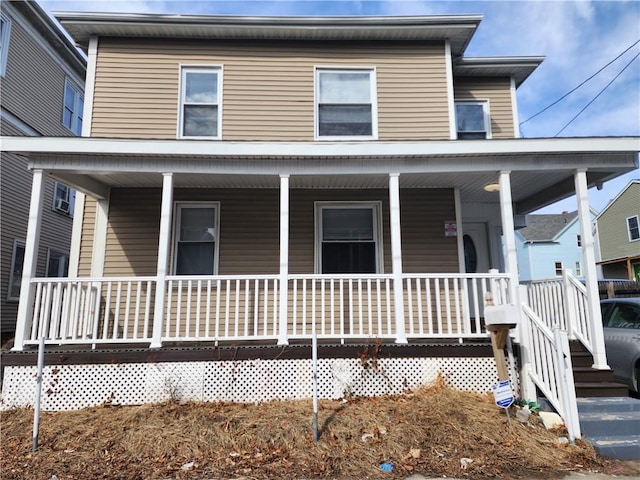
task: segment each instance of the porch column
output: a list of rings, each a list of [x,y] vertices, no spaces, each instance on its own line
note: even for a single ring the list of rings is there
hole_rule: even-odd
[[[91,267],[91,276],[95,278],[104,276],[104,267],[106,251],[106,242],[108,221],[109,203],[109,198],[105,199],[98,199],[96,202],[96,207],[93,244],[92,250]]]
[[[399,182],[399,174],[393,172],[389,177],[390,226],[391,232],[392,269],[393,277],[393,290],[395,310],[396,343],[408,343],[406,337],[404,321],[404,300],[402,278],[401,228],[400,217]]]
[[[515,236],[515,232],[510,181],[510,171],[501,171],[499,175],[501,218],[505,252],[505,271],[510,275],[509,290],[510,304],[519,305],[518,285],[519,281]]]
[[[280,286],[279,299],[279,324],[278,345],[288,345],[288,289],[289,257],[289,175],[280,175],[280,176],[280,268],[279,273],[280,277],[279,282]]]
[[[159,235],[158,255],[156,281],[156,292],[154,310],[153,328],[152,341],[149,348],[160,348],[162,345],[162,336],[166,290],[166,278],[168,270],[169,253],[171,229],[171,219],[173,199],[173,173],[163,173],[163,179],[161,213]]]
[[[44,193],[44,174],[42,170],[34,170],[33,175],[27,232],[26,236],[19,302],[13,351],[23,351],[25,339],[29,337],[32,324],[33,306],[35,289],[31,282],[32,278],[36,276],[36,272],[42,216]]]
[[[588,194],[588,188],[585,170],[577,170],[574,176],[578,214],[580,228],[584,266],[584,274],[588,300],[587,305],[588,316],[590,323],[594,363],[592,368],[601,369],[609,369],[607,362],[605,350],[597,279],[593,236]]]

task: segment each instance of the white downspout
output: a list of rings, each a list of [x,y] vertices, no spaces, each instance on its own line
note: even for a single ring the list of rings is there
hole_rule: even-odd
[[[22,278],[21,282],[19,302],[13,351],[23,351],[25,339],[29,337],[32,324],[33,306],[35,289],[31,282],[36,275],[37,263],[44,196],[44,171],[39,169],[33,171],[33,176],[27,232],[25,245]]]
[[[609,369],[605,349],[598,289],[594,248],[594,238],[592,232],[586,175],[586,170],[577,170],[574,177],[577,202],[578,216],[580,227],[584,265],[584,274],[588,300],[587,307],[592,344],[592,350],[594,361],[593,368],[605,370]]]

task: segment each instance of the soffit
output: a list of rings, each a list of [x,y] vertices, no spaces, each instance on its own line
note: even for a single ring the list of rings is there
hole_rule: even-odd
[[[431,41],[450,39],[452,54],[461,57],[482,18],[482,15],[422,16],[385,16],[283,17],[216,16],[88,13],[72,12],[56,12],[55,16],[75,40],[86,49],[91,36],[143,37],[206,39],[301,40],[345,41]]]

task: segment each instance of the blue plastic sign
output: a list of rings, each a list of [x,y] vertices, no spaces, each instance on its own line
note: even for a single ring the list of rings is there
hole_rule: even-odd
[[[493,389],[494,399],[497,406],[505,409],[509,407],[514,401],[514,397],[509,379],[505,381],[501,381],[497,384],[493,385]]]

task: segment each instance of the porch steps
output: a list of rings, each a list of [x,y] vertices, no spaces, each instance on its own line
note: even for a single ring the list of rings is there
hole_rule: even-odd
[[[600,455],[620,459],[640,459],[640,400],[632,398],[610,397],[586,397],[577,399],[579,416],[582,434]]]
[[[600,370],[592,368],[593,362],[593,357],[579,341],[570,341],[570,347],[574,378],[576,393],[577,397],[628,397],[629,393],[627,385],[616,382],[612,370]]]

